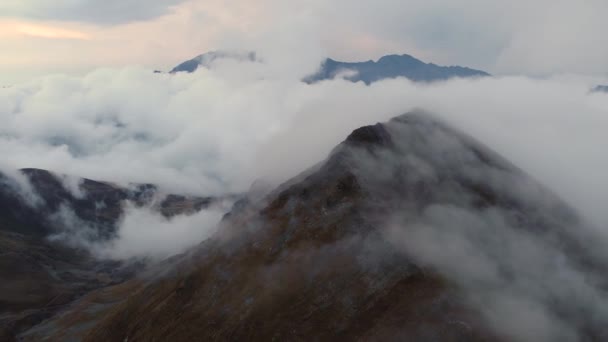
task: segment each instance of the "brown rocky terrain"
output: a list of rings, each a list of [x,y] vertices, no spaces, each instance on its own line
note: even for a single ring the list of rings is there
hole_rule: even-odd
[[[58,241],[49,240],[49,236],[61,228],[62,223],[53,218],[62,206],[69,208],[85,224],[95,229],[92,233],[97,240],[110,239],[115,234],[117,225],[123,213],[123,203],[129,202],[140,206],[150,204],[157,190],[153,185],[136,185],[131,188],[125,188],[109,183],[83,179],[78,180],[83,196],[76,196],[67,189],[61,179],[62,175],[56,175],[46,170],[24,169],[22,173],[30,183],[32,193],[38,200],[30,204],[16,188],[8,176],[1,175],[0,190],[0,284],[0,341],[11,341],[18,333],[47,319],[77,298],[95,289],[121,283],[133,276],[143,265],[138,261],[128,261],[98,260],[86,250],[66,245]],[[194,213],[212,204],[215,199],[176,195],[168,195],[158,203],[157,210],[167,217]]]

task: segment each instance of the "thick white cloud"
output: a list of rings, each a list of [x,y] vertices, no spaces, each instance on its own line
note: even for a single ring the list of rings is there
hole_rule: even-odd
[[[0,89],[0,150],[6,163],[15,167],[41,167],[63,173],[122,182],[150,182],[160,184],[169,190],[209,194],[243,191],[258,177],[269,177],[275,181],[284,180],[320,160],[354,128],[389,118],[416,107],[432,110],[505,155],[526,170],[603,223],[608,222],[602,208],[607,199],[608,182],[604,176],[608,160],[602,149],[607,143],[603,128],[608,126],[608,95],[589,93],[589,87],[598,80],[568,78],[537,80],[522,78],[492,78],[476,80],[457,80],[429,85],[413,84],[404,79],[380,82],[370,87],[338,80],[310,86],[299,82],[299,75],[282,74],[290,66],[284,59],[277,69],[263,63],[239,64],[235,62],[220,63],[215,70],[201,70],[195,74],[172,75],[154,74],[144,69],[98,70],[81,78],[60,76],[49,77],[23,85]],[[297,70],[300,61],[288,59]]]
[[[197,9],[218,23],[205,39],[207,45],[258,51],[265,63],[219,62],[214,69],[179,75],[154,74],[145,68],[100,69],[80,77],[54,76],[0,89],[0,146],[4,167],[38,167],[68,174],[119,182],[152,182],[169,191],[207,195],[246,190],[255,179],[262,177],[278,184],[324,158],[331,149],[357,127],[385,120],[417,107],[430,110],[505,156],[580,210],[603,233],[608,233],[608,177],[608,155],[604,150],[608,143],[608,95],[588,92],[591,87],[607,80],[597,77],[555,76],[541,80],[525,77],[500,77],[417,85],[400,78],[367,86],[339,80],[307,85],[298,81],[326,55],[357,60],[403,50],[436,62],[480,67],[492,72],[542,74],[573,72],[602,74],[608,67],[608,48],[598,43],[608,26],[601,16],[608,5],[601,1],[513,1],[505,3],[476,0],[448,1],[319,1],[283,3],[273,0],[263,0],[255,6],[248,1],[236,0],[227,4],[211,1]],[[169,221],[147,210],[130,209],[121,226],[118,240],[102,252],[118,257],[171,255],[209,236],[225,208]],[[457,267],[488,259],[467,254],[473,248],[469,237],[486,231],[469,212],[433,212],[430,218],[464,222],[453,235],[442,236],[444,221],[434,221],[414,239],[403,241],[405,247],[424,262],[451,276],[468,270]],[[511,294],[498,286],[489,318],[497,320],[526,309],[530,315],[509,322],[517,325],[512,332],[535,321],[531,334],[514,337],[528,339],[562,336],[562,322],[545,316],[536,299]],[[528,288],[529,276],[556,259],[551,246],[506,232],[492,246],[506,248],[505,257],[488,261],[489,269],[503,263],[516,269],[525,256],[537,262],[525,265],[519,285]],[[593,296],[583,298],[587,304],[594,295],[575,268],[566,268],[565,279],[556,273],[531,283],[533,291],[562,282]],[[482,275],[480,284],[476,269],[459,279],[474,289],[497,278]],[[193,19],[180,28],[179,33],[196,32],[202,26]],[[558,296],[568,296],[568,286],[554,288]],[[22,180],[12,185],[27,192],[27,182]]]
[[[87,250],[94,256],[101,259],[128,260],[133,258],[157,261],[181,253],[207,239],[215,232],[221,219],[233,204],[229,201],[216,203],[196,213],[168,218],[162,215],[155,206],[157,203],[144,207],[137,207],[130,203],[125,203],[124,213],[117,225],[116,236],[108,240],[99,237],[99,229],[79,218],[69,206],[63,205],[49,217],[56,231],[47,238],[52,241],[57,241],[70,246]]]
[[[589,220],[602,229],[608,228],[608,216],[604,207],[608,200],[608,156],[603,150],[608,143],[604,128],[608,126],[608,94],[589,92],[590,87],[601,79],[566,77],[542,80],[519,77],[463,79],[431,84],[415,84],[405,79],[387,80],[370,86],[338,80],[309,85],[299,82],[311,58],[277,53],[261,57],[267,63],[239,63],[235,61],[221,61],[211,70],[202,69],[194,74],[155,74],[144,68],[101,69],[81,77],[51,76],[0,90],[0,150],[5,168],[38,167],[66,174],[122,183],[135,182],[156,183],[165,191],[209,195],[246,191],[254,180],[263,178],[275,184],[284,181],[321,160],[355,128],[391,118],[414,108],[423,108],[434,112],[505,156],[580,210]],[[180,234],[163,234],[173,223],[147,213],[135,211],[121,225],[122,238],[116,241],[115,256],[164,255],[182,250],[185,241],[204,239],[200,229],[211,232],[222,211],[179,221]],[[145,226],[153,232],[150,241],[136,239],[129,228]]]

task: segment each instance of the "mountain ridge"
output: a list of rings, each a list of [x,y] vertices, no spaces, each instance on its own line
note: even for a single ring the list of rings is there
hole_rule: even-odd
[[[323,61],[318,70],[303,79],[304,82],[310,84],[325,80],[330,80],[340,76],[347,80],[354,82],[363,81],[366,85],[385,79],[404,77],[416,82],[430,82],[441,81],[457,77],[487,77],[492,75],[482,71],[460,66],[441,66],[431,63],[426,63],[407,54],[392,54],[380,57],[377,61],[370,60],[363,62],[343,62],[328,58]],[[211,68],[214,62],[221,60],[231,60],[251,62],[260,61],[254,52],[211,51],[179,64],[173,68],[170,73],[186,72],[190,73],[195,71],[200,67]]]
[[[449,225],[471,215],[479,215],[475,238],[491,242],[488,258],[513,234],[530,236],[531,241],[548,236],[542,244],[582,269],[588,269],[586,252],[581,250],[574,233],[580,222],[573,209],[510,163],[472,138],[423,113],[410,113],[387,122],[356,129],[316,167],[279,187],[262,200],[247,203],[225,219],[214,236],[178,259],[173,272],[167,275],[128,285],[133,289],[128,299],[118,296],[113,299],[113,307],[88,320],[73,324],[61,319],[50,321],[40,332],[78,337],[86,341],[167,339],[177,341],[197,339],[218,340],[332,340],[339,339],[394,340],[498,341],[515,339],[503,327],[491,324],[480,309],[472,305],[461,291],[465,284],[447,270],[421,261],[411,239],[429,230],[420,230],[422,226],[433,224],[449,232]],[[579,317],[572,322],[574,333],[600,340],[607,333],[601,329],[603,320],[592,319],[594,312],[571,306],[560,291],[548,293],[549,311],[556,304],[567,316]],[[506,275],[496,283],[515,287],[520,278],[540,271],[533,260],[511,262],[493,259]],[[82,308],[73,308],[67,316],[76,317]],[[552,269],[542,274],[553,284]],[[541,257],[543,262],[553,260],[552,253]],[[93,325],[84,333],[80,327]],[[484,281],[478,291],[486,291]]]
[[[174,74],[174,73],[183,72],[191,73],[195,71],[200,67],[210,68],[213,64],[215,62],[219,60],[230,60],[254,62],[257,60],[255,52],[246,52],[224,51],[219,50],[217,51],[211,51],[199,55],[189,60],[183,62],[173,68],[169,73]]]
[[[455,66],[441,66],[431,63],[425,63],[407,54],[399,55],[394,54],[384,56],[375,61],[370,60],[365,62],[343,62],[334,60],[330,58],[326,59],[321,65],[320,69],[317,73],[307,77],[304,82],[313,83],[338,77],[342,72],[344,79],[356,82],[361,81],[366,84],[370,84],[385,79],[404,77],[416,82],[432,82],[445,80],[456,77],[486,77],[491,75],[486,72],[465,67]],[[348,72],[354,73],[349,75]]]

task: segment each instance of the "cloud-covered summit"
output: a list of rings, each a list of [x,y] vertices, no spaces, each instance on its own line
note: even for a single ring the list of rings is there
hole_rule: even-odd
[[[215,62],[228,59],[229,60],[235,60],[241,62],[256,62],[256,52],[219,51],[210,51],[183,62],[173,68],[169,73],[186,72],[194,72],[200,67],[211,68]]]

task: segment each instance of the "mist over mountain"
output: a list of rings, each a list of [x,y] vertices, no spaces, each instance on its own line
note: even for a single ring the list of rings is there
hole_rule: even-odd
[[[212,212],[215,205],[224,199],[211,197],[203,198],[159,193],[156,186],[148,184],[135,184],[127,189],[110,183],[57,174],[41,169],[25,169],[0,174],[0,245],[1,249],[0,274],[3,280],[0,286],[0,339],[4,341],[12,340],[16,334],[47,319],[66,307],[71,302],[86,293],[98,288],[121,283],[134,276],[145,264],[145,260],[155,254],[137,254],[137,246],[128,237],[130,220],[145,210],[156,212],[168,222],[173,221],[175,229],[163,234],[179,235],[179,220],[185,217],[197,217],[202,212]],[[158,221],[148,220],[144,234],[154,234],[154,226]],[[122,254],[126,244],[130,252],[126,257]],[[168,244],[174,254],[181,250]]]
[[[230,60],[252,62],[256,62],[256,56],[255,52],[247,52],[213,51],[208,52],[181,63],[172,69],[169,73],[186,72],[191,73],[195,71],[200,67],[209,68],[213,66],[214,62],[225,60]]]
[[[21,336],[29,341],[46,336],[93,341],[167,339],[171,340],[212,339],[296,340],[305,339],[389,340],[398,339],[466,341],[511,340],[602,340],[606,338],[605,254],[596,248],[603,244],[574,209],[511,163],[477,141],[424,112],[418,111],[394,118],[390,122],[357,128],[320,163],[259,198],[251,197],[235,207],[210,239],[140,278],[83,297],[62,315]],[[93,315],[82,315],[101,303],[105,305]]]
[[[471,69],[430,65],[409,56],[386,56],[375,62],[351,63],[320,61],[329,54],[316,46],[306,26],[287,19],[288,30],[277,30],[262,40],[256,55],[211,53],[199,56],[181,67],[188,72],[156,73],[145,67],[102,68],[83,75],[53,75],[0,89],[0,270],[0,340],[37,341],[272,340],[606,341],[607,236],[608,158],[602,147],[607,145],[608,97],[589,91],[601,78],[565,75],[540,78],[488,75]]]
[[[0,337],[0,342],[175,342],[209,341],[608,342],[608,133],[608,45],[603,43],[608,26],[608,1],[499,0],[337,0],[327,1],[243,0],[8,0],[0,1]]]

